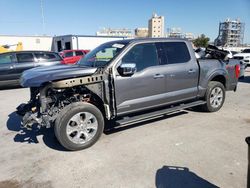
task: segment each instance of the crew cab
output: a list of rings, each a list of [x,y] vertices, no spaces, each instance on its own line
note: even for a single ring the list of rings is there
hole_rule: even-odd
[[[222,107],[226,95],[225,91],[236,91],[239,73],[239,60],[226,60],[226,52],[213,48],[206,48],[206,56],[196,59],[193,48],[189,41],[183,39],[149,38],[147,39],[135,39],[109,42],[101,45],[90,52],[75,65],[69,66],[63,65],[46,68],[42,67],[26,71],[22,74],[21,83],[22,87],[30,87],[31,96],[29,102],[17,107],[17,113],[23,117],[23,126],[30,128],[35,124],[46,127],[54,126],[55,135],[61,144],[69,150],[80,150],[91,146],[98,140],[104,130],[109,128],[109,122],[114,122],[118,125],[132,124],[154,118],[164,114],[196,106],[200,106],[202,110],[209,112],[216,112]]]

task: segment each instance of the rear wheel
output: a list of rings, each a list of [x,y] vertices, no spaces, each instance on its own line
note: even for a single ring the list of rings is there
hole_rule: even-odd
[[[60,113],[60,114],[56,120],[54,130],[55,130],[55,134],[58,140],[66,149],[71,150],[79,150],[87,148],[93,145],[100,137],[103,131],[104,127],[104,119],[102,114],[99,109],[97,109],[94,105],[87,103],[78,102],[69,105],[64,109]]]
[[[206,104],[202,106],[202,108],[204,111],[211,112],[215,112],[217,111],[223,106],[225,98],[225,88],[223,84],[219,82],[215,81],[210,81],[212,82],[209,82],[205,97],[206,103]]]

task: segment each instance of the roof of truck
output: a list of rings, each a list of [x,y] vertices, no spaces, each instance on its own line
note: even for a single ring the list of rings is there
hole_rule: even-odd
[[[155,42],[166,41],[188,41],[187,39],[177,38],[137,38],[133,39],[130,39],[118,40],[115,42],[128,43],[132,43],[147,41],[152,42],[157,41]],[[115,41],[110,41],[113,42]]]

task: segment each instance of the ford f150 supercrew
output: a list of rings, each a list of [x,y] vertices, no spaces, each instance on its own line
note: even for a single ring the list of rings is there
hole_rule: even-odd
[[[225,51],[211,47],[207,47],[205,56],[197,60],[194,51],[190,42],[186,40],[161,38],[155,39],[150,38],[146,39],[135,39],[109,42],[101,45],[89,53],[74,66],[61,65],[49,67],[40,67],[25,71],[20,80],[22,87],[30,87],[30,101],[26,104],[21,104],[17,109],[17,113],[23,117],[23,127],[32,128],[34,124],[44,127],[54,126],[55,135],[60,143],[69,150],[80,150],[91,146],[98,140],[107,124],[111,121],[119,125],[131,124],[143,121],[172,112],[196,106],[208,112],[218,111],[223,105],[225,98],[225,91],[236,90],[240,68],[238,60],[227,60]]]

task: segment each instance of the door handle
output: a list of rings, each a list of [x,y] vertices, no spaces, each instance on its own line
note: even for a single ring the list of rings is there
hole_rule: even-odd
[[[190,73],[194,73],[197,72],[193,69],[191,69],[187,72]]]
[[[154,79],[163,78],[164,78],[164,75],[162,74],[155,74],[154,77]]]

